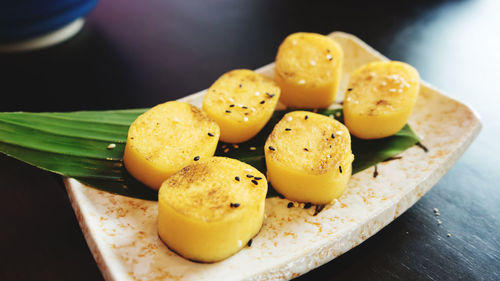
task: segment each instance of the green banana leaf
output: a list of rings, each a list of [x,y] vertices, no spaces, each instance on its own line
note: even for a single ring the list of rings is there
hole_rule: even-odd
[[[147,187],[133,178],[124,168],[122,157],[130,124],[147,109],[134,109],[130,110],[96,111],[86,111],[63,113],[28,113],[22,112],[0,113],[0,152],[45,170],[76,179],[87,185],[106,191],[132,197],[150,200],[157,200],[157,192]],[[407,124],[401,131],[391,137],[375,140],[363,140],[352,137],[352,150],[355,157],[353,164],[353,173],[356,173],[398,154],[419,142],[418,137]],[[281,110],[275,112],[269,122],[259,134],[250,140],[237,146],[219,142],[215,155],[238,159],[255,167],[265,174],[264,143],[275,125],[289,110]],[[318,110],[318,113],[333,117],[343,122],[341,109]],[[278,196],[275,190],[270,186],[268,196]],[[116,147],[108,150],[108,145],[114,143]]]

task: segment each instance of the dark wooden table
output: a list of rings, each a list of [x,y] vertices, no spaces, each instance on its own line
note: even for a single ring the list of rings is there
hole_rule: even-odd
[[[335,1],[322,3],[283,1],[218,1],[102,0],[88,17],[85,27],[76,37],[55,47],[31,53],[0,55],[0,111],[61,111],[147,107],[184,96],[207,87],[222,73],[235,68],[256,68],[273,61],[278,44],[287,34],[298,31],[311,31],[325,34],[337,30],[353,33],[390,58],[405,61],[415,66],[424,79],[475,108],[483,118],[483,129],[481,134],[458,162],[427,195],[387,227],[359,246],[331,262],[303,276],[298,280],[500,280],[500,152],[498,141],[500,134],[500,86],[500,2],[496,0],[456,1],[381,1],[342,3]],[[59,177],[0,154],[0,280],[103,280],[84,240]],[[433,211],[438,207],[442,224],[438,225]]]

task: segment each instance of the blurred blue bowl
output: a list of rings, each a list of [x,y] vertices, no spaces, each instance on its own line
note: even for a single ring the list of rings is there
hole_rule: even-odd
[[[61,28],[73,22],[77,19],[84,16],[92,10],[96,5],[98,0],[0,0],[0,44],[18,42],[46,34]]]

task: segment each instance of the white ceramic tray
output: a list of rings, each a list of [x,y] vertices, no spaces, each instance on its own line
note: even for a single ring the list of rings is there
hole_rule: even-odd
[[[402,159],[378,164],[379,177],[373,178],[373,167],[353,176],[345,193],[332,205],[328,206],[316,216],[312,216],[315,209],[287,208],[288,200],[276,197],[266,199],[266,218],[261,231],[253,240],[253,244],[231,257],[221,262],[209,264],[191,262],[170,251],[159,239],[157,233],[157,203],[112,194],[87,187],[72,179],[65,180],[68,193],[84,235],[98,265],[107,281],[118,280],[282,280],[291,279],[307,272],[331,260],[361,243],[388,224],[410,207],[432,187],[453,165],[479,132],[481,124],[477,115],[467,106],[446,96],[423,82],[420,95],[410,122],[413,129],[423,138],[423,142],[429,150],[426,154],[421,148],[414,146],[401,154]],[[329,35],[341,44],[345,53],[343,82],[339,93],[343,93],[350,71],[365,63],[386,58],[355,37],[345,33],[335,32]],[[200,106],[204,91],[181,99]],[[257,71],[272,77],[274,64],[270,64]]]

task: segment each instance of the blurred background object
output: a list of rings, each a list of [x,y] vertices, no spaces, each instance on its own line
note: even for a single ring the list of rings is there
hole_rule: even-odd
[[[7,0],[0,2],[0,52],[11,52],[32,50],[53,45],[68,39],[79,31],[83,25],[83,17],[93,9],[97,3],[97,0],[46,0],[42,1],[36,0]]]
[[[497,83],[500,72],[500,0],[346,1],[279,1],[189,0],[101,0],[88,16],[82,30],[71,39],[52,47],[26,53],[0,54],[0,111],[70,111],[149,107],[168,100],[173,100],[206,88],[222,73],[235,68],[255,69],[273,61],[279,44],[289,34],[300,30],[326,34],[338,30],[354,34],[391,59],[405,61],[417,68],[423,79],[476,109],[483,120],[483,129],[478,137],[457,163],[430,192],[396,220],[362,244],[331,262],[303,276],[298,280],[500,280],[500,207],[499,174],[500,149],[497,143],[500,136],[500,91]],[[0,154],[0,197],[2,229],[0,233],[0,280],[103,280],[84,240],[59,177]],[[437,224],[433,208],[439,208],[441,224]]]

